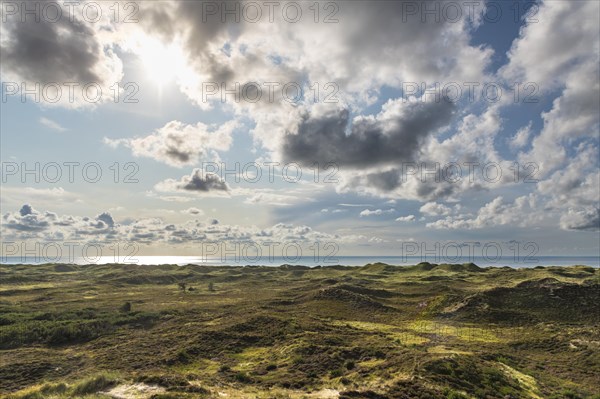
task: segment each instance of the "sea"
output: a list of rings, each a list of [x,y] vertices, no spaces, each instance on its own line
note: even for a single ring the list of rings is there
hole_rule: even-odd
[[[8,265],[15,264],[41,264],[48,263],[89,264],[107,264],[114,263],[148,265],[171,264],[184,266],[189,264],[213,266],[264,266],[299,265],[311,267],[340,265],[351,266],[363,266],[370,263],[383,263],[398,266],[408,266],[417,264],[421,262],[440,263],[474,263],[481,267],[493,267],[530,268],[538,266],[560,266],[583,265],[600,268],[600,255],[596,256],[538,256],[525,258],[505,257],[464,257],[442,258],[419,256],[336,256],[324,258],[319,258],[305,256],[299,257],[263,257],[259,259],[230,257],[222,258],[195,256],[130,256],[126,257],[104,256],[93,258],[76,257],[71,259],[52,258],[52,259],[36,256],[0,256],[0,264]]]

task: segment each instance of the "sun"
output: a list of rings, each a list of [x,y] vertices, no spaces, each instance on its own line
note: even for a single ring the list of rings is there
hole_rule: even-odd
[[[135,50],[139,57],[144,71],[148,78],[160,87],[173,82],[182,77],[186,65],[186,61],[180,46],[175,43],[166,44],[154,38],[146,37],[138,41]]]

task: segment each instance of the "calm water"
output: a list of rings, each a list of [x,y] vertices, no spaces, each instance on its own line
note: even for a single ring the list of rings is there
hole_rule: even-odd
[[[317,259],[310,257],[288,258],[282,257],[263,257],[257,260],[251,259],[235,259],[231,256],[225,259],[188,256],[143,256],[123,257],[105,256],[98,258],[76,258],[71,260],[67,259],[51,259],[33,256],[26,257],[14,256],[8,256],[0,258],[0,264],[15,264],[22,263],[26,264],[59,263],[92,264],[121,263],[146,265],[169,264],[185,265],[192,264],[221,266],[226,265],[255,265],[278,266],[284,264],[303,265],[313,267],[318,265],[327,266],[335,265],[362,266],[369,263],[381,262],[386,264],[402,266],[413,265],[423,261],[434,263],[463,263],[472,262],[482,267],[491,266],[499,267],[508,266],[515,268],[528,268],[538,266],[556,266],[585,265],[595,267],[600,267],[600,256],[537,256],[531,259],[516,259],[512,257],[503,257],[498,259],[479,257],[445,258],[423,257],[417,256],[413,257],[393,256],[339,256]]]

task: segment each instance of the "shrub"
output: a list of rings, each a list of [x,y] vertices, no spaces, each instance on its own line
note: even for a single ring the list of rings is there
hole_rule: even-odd
[[[239,372],[234,375],[235,380],[242,383],[251,383],[252,381],[252,379],[246,374],[242,372]]]
[[[181,363],[189,363],[191,359],[191,357],[189,353],[184,349],[183,349],[179,351],[176,356],[176,360]]]
[[[568,389],[562,392],[562,397],[564,397],[566,399],[582,399],[582,398],[579,394],[572,390]]]
[[[446,393],[446,399],[468,399],[466,396],[456,391],[452,390],[448,390]]]
[[[341,377],[343,375],[343,371],[340,369],[335,369],[330,372],[330,377],[333,378]]]
[[[219,372],[227,372],[231,370],[230,366],[226,365],[221,365],[219,369]]]

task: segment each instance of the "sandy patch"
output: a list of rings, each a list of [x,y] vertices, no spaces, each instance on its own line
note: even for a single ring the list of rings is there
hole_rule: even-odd
[[[310,397],[314,398],[323,399],[335,399],[339,398],[339,391],[334,389],[323,389],[319,391],[310,395]]]
[[[150,385],[142,383],[135,383],[137,384],[124,385],[119,385],[106,392],[100,392],[115,399],[145,399],[155,394],[162,393],[166,391],[164,388],[154,385]]]

